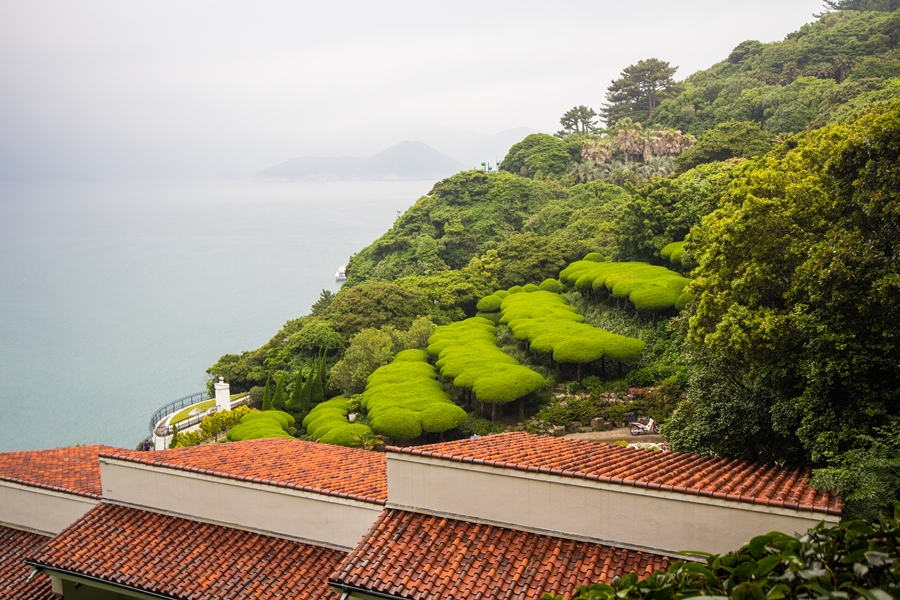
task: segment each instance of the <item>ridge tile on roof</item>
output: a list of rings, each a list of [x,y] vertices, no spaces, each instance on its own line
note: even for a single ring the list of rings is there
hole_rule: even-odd
[[[403,448],[389,447],[387,451],[392,452],[526,471],[541,472],[617,484],[670,491],[790,509],[840,515],[842,510],[841,497],[810,487],[810,470],[707,456],[636,449],[588,441],[548,437],[519,432],[513,432],[445,443]]]
[[[33,553],[50,540],[48,536],[7,527],[0,525],[0,598],[7,600],[52,600],[60,597],[53,593],[50,578],[44,574],[35,575],[29,582],[29,577],[32,570],[24,561],[26,557]]]
[[[119,450],[103,452],[101,456],[130,462],[194,472],[237,480],[255,482],[384,505],[387,499],[386,460],[384,453],[284,438],[269,438],[149,452]]]
[[[93,445],[41,450],[8,452],[0,453],[0,480],[72,494],[99,499],[102,493],[98,458],[99,452],[117,450],[112,447],[100,445]]]
[[[219,598],[261,600],[289,597],[330,600],[333,595],[327,584],[327,577],[347,554],[342,552],[313,545],[102,502],[31,556],[28,562],[37,566],[86,576],[134,589],[187,600],[210,600]]]
[[[485,596],[497,598],[536,599],[549,592],[570,596],[578,586],[600,581],[608,582],[614,577],[634,572],[644,579],[655,570],[667,568],[674,560],[662,555],[521,531],[497,526],[387,508],[329,579],[331,583],[410,599],[479,597],[484,590],[490,590]]]

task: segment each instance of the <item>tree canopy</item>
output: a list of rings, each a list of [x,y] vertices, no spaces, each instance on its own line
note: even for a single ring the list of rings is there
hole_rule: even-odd
[[[848,122],[811,132],[776,151],[740,167],[720,200],[721,206],[688,236],[686,244],[699,262],[689,289],[700,297],[690,321],[689,337],[698,347],[698,367],[689,401],[680,407],[669,429],[676,448],[766,460],[829,463],[854,446],[859,435],[869,433],[889,416],[900,413],[900,293],[900,269],[893,258],[900,235],[900,185],[900,101]]]
[[[528,136],[520,142],[513,145],[501,163],[501,170],[537,179],[564,174],[580,151],[580,146],[577,142],[573,147],[568,143],[553,136],[537,133]]]
[[[614,125],[620,120],[627,117],[639,122],[651,116],[661,101],[676,89],[676,84],[673,78],[678,67],[671,67],[669,63],[655,58],[649,58],[624,68],[619,78],[613,81],[606,91],[606,103],[600,111],[608,126]]]
[[[563,137],[573,134],[582,134],[582,135],[594,133],[597,129],[595,121],[597,114],[594,110],[584,105],[580,105],[567,110],[560,119],[562,129],[557,133],[557,137]]]
[[[733,158],[750,158],[756,156],[761,156],[770,150],[773,144],[773,136],[762,130],[757,122],[746,121],[730,121],[719,124],[702,134],[695,145],[675,158],[675,163],[678,171],[683,172],[701,164],[719,161],[723,161]]]

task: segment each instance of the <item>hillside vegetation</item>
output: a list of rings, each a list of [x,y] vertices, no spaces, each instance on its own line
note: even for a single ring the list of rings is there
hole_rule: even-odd
[[[298,402],[284,404],[298,434],[326,442],[374,448],[383,438],[415,443],[489,432],[535,420],[554,427],[599,416],[620,423],[627,407],[663,421],[663,432],[676,450],[815,467],[817,484],[846,494],[846,515],[875,519],[900,492],[900,265],[896,259],[900,230],[900,12],[888,10],[842,10],[859,3],[837,2],[834,10],[777,43],[743,42],[725,60],[678,83],[669,63],[651,58],[625,68],[609,90],[601,128],[595,111],[582,105],[564,113],[558,135],[532,134],[513,146],[498,172],[465,171],[440,181],[375,242],[349,259],[347,283],[337,295],[324,291],[308,315],[290,321],[262,349],[224,356],[207,371],[260,399],[298,396]],[[310,398],[293,390],[311,380],[323,389]],[[559,401],[556,395],[580,390],[591,395]]]

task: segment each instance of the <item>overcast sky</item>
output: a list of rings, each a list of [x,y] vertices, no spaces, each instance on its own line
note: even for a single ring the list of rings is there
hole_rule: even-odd
[[[608,85],[625,66],[653,56],[679,66],[678,79],[721,60],[742,40],[775,41],[809,21],[822,5],[820,0],[720,0],[566,1],[496,0],[485,2],[311,1],[88,1],[0,0],[0,160],[41,177],[164,178],[246,177],[264,168],[296,156],[370,155],[402,140],[420,140],[452,156],[488,135],[520,126],[555,132],[561,113],[577,103],[599,108]]]

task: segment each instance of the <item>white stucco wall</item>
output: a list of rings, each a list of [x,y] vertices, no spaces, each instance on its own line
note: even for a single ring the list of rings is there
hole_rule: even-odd
[[[7,482],[0,482],[0,523],[27,528],[54,535],[58,533],[96,505],[98,501],[93,499],[77,495]]]
[[[379,505],[266,485],[237,481],[172,469],[154,467],[101,457],[100,464],[104,498],[135,506],[263,532],[278,534],[344,549],[352,548],[376,519],[383,507]]]
[[[787,533],[805,531],[823,520],[838,522],[838,517],[800,511],[765,507],[747,503],[698,497],[674,492],[652,491],[624,485],[605,484],[581,479],[476,465],[403,454],[390,453],[387,462],[389,506],[414,507],[430,511],[619,543],[625,545],[674,552],[686,550],[720,552],[737,549],[755,536],[777,530]]]

